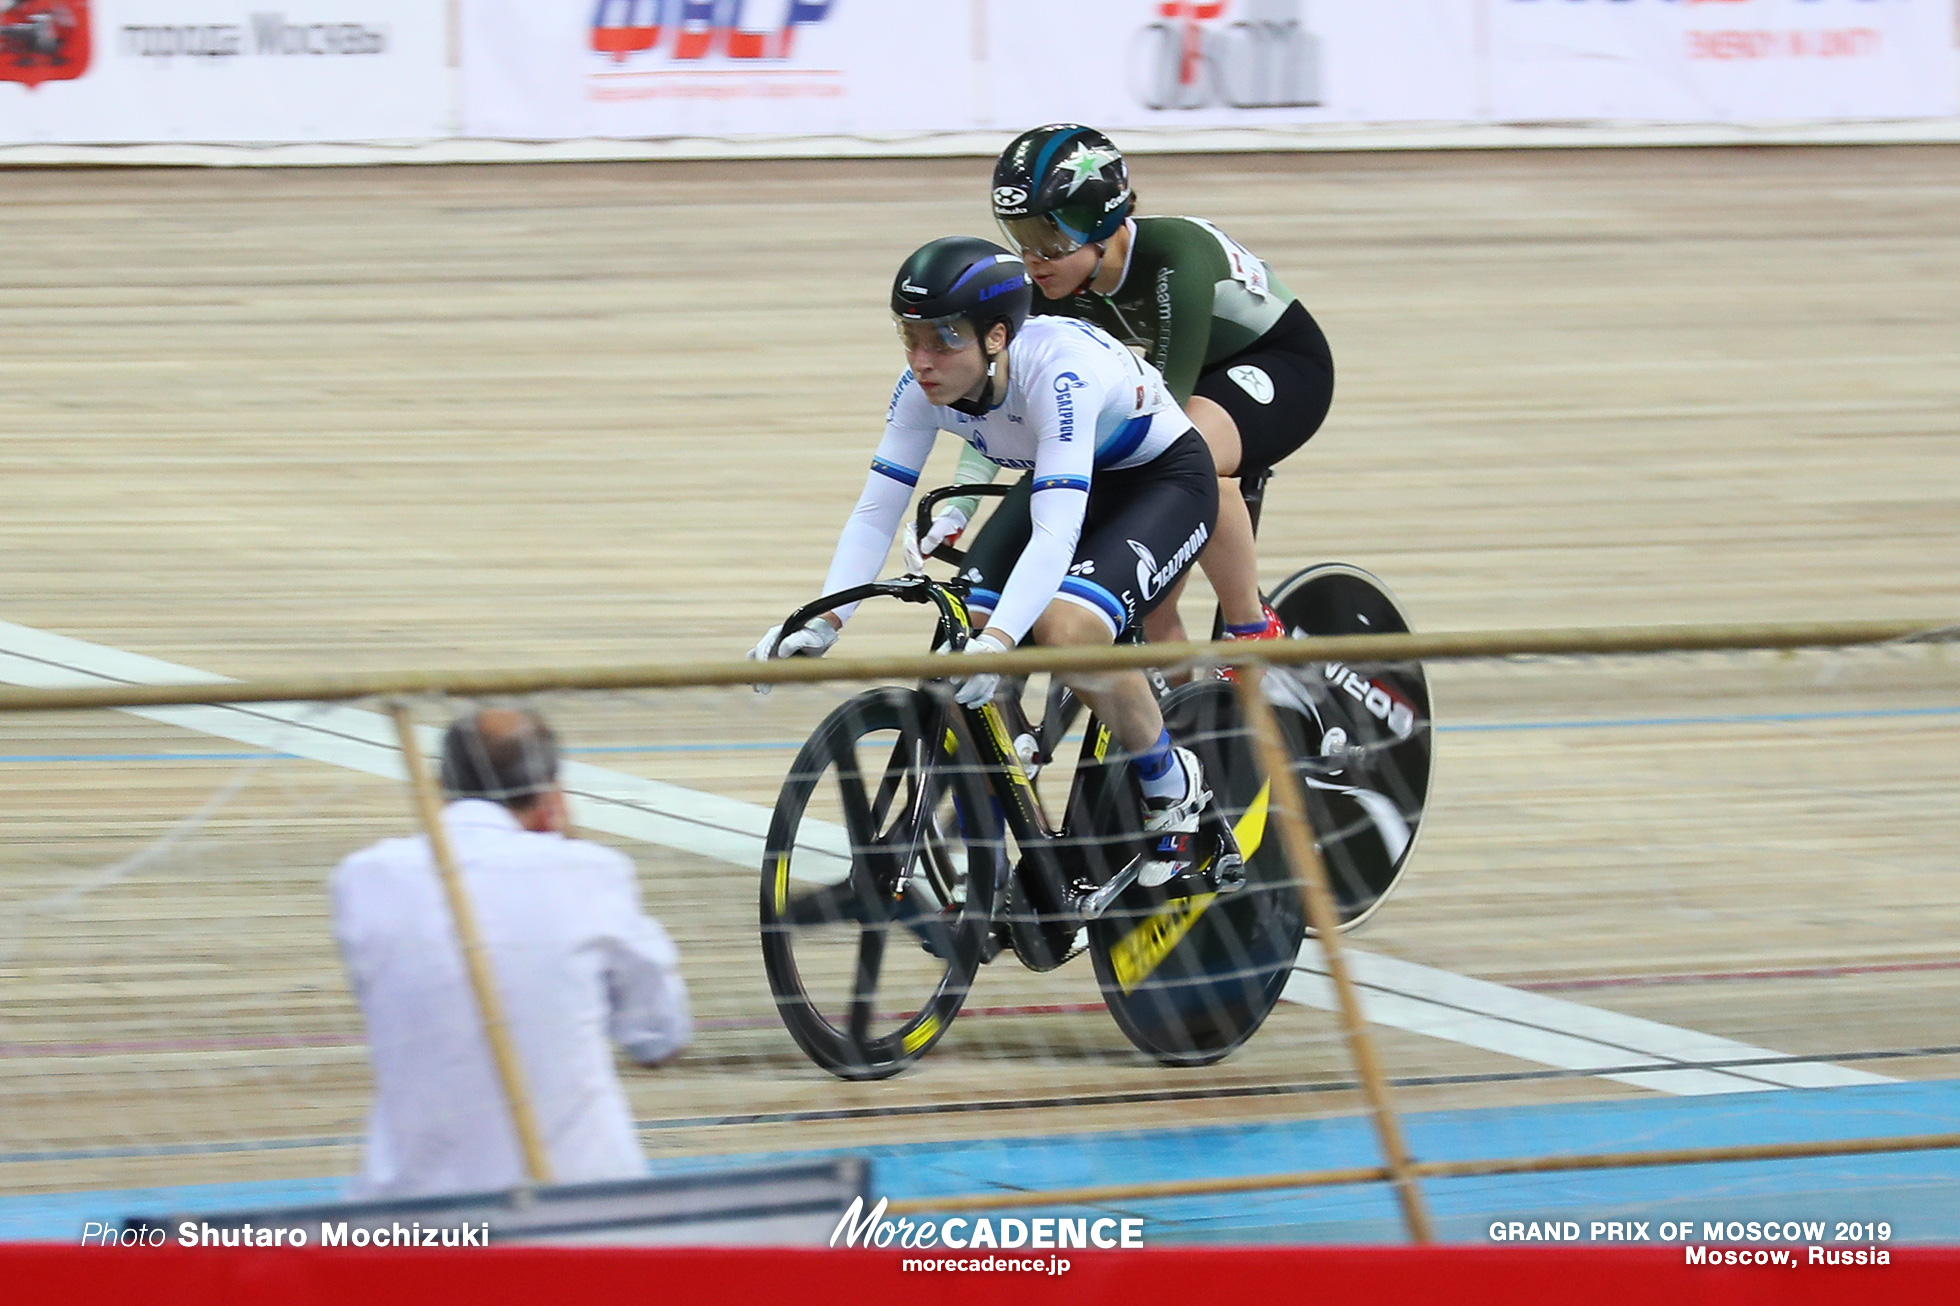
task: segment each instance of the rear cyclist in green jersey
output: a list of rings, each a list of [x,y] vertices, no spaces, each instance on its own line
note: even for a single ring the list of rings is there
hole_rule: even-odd
[[[1062,123],[1025,132],[1000,157],[994,173],[993,206],[1001,228],[1022,254],[1040,295],[1033,311],[1089,319],[1139,352],[1163,374],[1170,390],[1205,437],[1222,480],[1218,525],[1200,560],[1217,594],[1230,637],[1276,637],[1284,632],[1260,599],[1252,524],[1237,487],[1237,477],[1258,475],[1305,443],[1320,426],[1331,402],[1334,369],[1326,340],[1307,310],[1262,260],[1202,218],[1133,216],[1135,198],[1123,157],[1102,132]],[[1025,529],[1026,496],[1019,491],[998,511],[972,547],[983,559],[1015,545]],[[1186,637],[1173,594],[1144,623],[1151,640],[1170,641]],[[950,503],[921,546],[924,552],[963,529],[974,501]],[[982,457],[962,458],[959,481],[991,481],[996,468]]]

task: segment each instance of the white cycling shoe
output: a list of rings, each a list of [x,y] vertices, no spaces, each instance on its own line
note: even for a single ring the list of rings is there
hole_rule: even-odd
[[[1152,838],[1151,853],[1139,870],[1136,883],[1145,887],[1161,886],[1192,866],[1194,859],[1194,844],[1200,828],[1202,812],[1213,796],[1205,785],[1200,762],[1191,750],[1182,747],[1173,749],[1173,756],[1183,772],[1186,790],[1179,798],[1145,798],[1145,833]]]

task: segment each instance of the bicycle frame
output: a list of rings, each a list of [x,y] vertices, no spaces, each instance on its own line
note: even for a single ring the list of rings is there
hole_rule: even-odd
[[[1013,741],[1027,726],[1017,705],[1009,706],[1013,721],[996,701],[954,711],[949,693],[944,700],[949,715],[933,722],[926,737],[946,737],[946,747],[934,750],[926,765],[933,769],[953,762],[980,766],[986,788],[997,802],[1005,828],[1022,854],[1011,868],[1002,861],[1002,884],[1011,897],[1006,923],[1017,955],[1033,970],[1051,970],[1072,955],[1072,941],[1085,922],[1075,882],[1084,878],[1085,867],[1069,864],[1066,835],[1050,821]],[[974,633],[965,600],[970,585],[962,580],[940,581],[921,574],[874,582],[818,598],[785,618],[783,629],[792,630],[832,609],[879,596],[935,605],[939,617],[933,646],[961,650]],[[1100,766],[1108,747],[1109,732],[1092,715],[1084,740],[1083,757],[1070,792],[1071,809],[1091,766]],[[949,487],[922,500],[926,512],[938,500],[971,489],[1004,494],[1006,487]],[[1023,902],[1012,901],[1017,888]]]
[[[1058,684],[1050,688],[1041,721],[1032,733],[1037,742],[1037,762],[1043,766],[1051,762],[1060,743],[1080,713],[1081,704],[1067,688]],[[966,497],[1005,497],[1014,487],[987,483],[943,487],[923,495],[916,508],[916,532],[922,540],[929,531],[934,508],[948,499]],[[1263,497],[1275,470],[1269,467],[1250,477],[1240,478],[1240,495],[1247,508],[1255,540],[1262,515]],[[963,566],[968,552],[949,544],[940,544],[929,557]],[[1216,609],[1210,638],[1215,641],[1225,637],[1223,609]]]

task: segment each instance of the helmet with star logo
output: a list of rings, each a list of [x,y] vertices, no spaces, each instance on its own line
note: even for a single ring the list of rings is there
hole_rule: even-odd
[[[1114,144],[1101,132],[1080,124],[1047,124],[1022,134],[999,156],[993,175],[992,199],[995,217],[1011,246],[1043,258],[1060,258],[1087,244],[1106,240],[1119,228],[1135,204],[1126,163]]]

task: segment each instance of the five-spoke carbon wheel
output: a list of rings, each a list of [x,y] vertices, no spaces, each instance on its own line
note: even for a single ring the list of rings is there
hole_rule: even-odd
[[[1000,822],[982,777],[964,759],[950,708],[917,689],[880,688],[857,695],[832,711],[800,750],[775,806],[762,869],[759,918],[765,969],[782,1019],[799,1046],[820,1066],[848,1080],[891,1076],[930,1049],[956,1018],[987,944],[1004,855]]]

